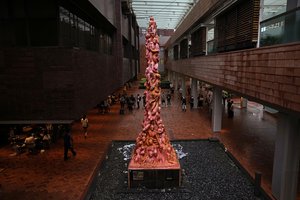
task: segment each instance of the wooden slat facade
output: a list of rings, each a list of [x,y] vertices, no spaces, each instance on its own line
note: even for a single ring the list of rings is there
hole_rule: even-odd
[[[198,29],[198,30],[191,34],[191,43],[190,54],[192,57],[196,56],[205,55],[206,51],[206,28],[202,27]]]
[[[183,39],[180,43],[180,58],[183,59],[188,57],[188,39]]]
[[[174,60],[178,60],[179,56],[179,52],[178,45],[175,45],[173,49]]]
[[[242,49],[251,48],[255,47],[257,40],[258,34],[259,12],[259,0],[243,0],[245,1],[240,1],[230,9],[216,17],[216,27],[215,36],[217,44],[217,51],[221,52]]]

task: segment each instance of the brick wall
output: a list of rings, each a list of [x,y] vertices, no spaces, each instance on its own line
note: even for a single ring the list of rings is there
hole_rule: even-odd
[[[9,49],[0,49],[0,91],[1,95],[0,100],[0,121],[15,120],[67,120],[78,119],[79,117],[121,86],[122,72],[122,65],[116,65],[116,60],[113,56],[101,55],[97,52],[88,51],[79,49],[51,48],[13,48]]]
[[[300,43],[295,43],[286,45],[279,45],[248,50],[238,51],[212,55],[174,61],[170,61],[166,64],[166,68],[172,71],[178,72],[186,75],[235,92],[254,100],[281,110],[289,111],[300,114]]]

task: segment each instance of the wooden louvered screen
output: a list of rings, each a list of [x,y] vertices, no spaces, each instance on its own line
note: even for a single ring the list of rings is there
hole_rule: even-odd
[[[217,44],[216,43],[217,47],[217,51],[224,51],[225,49],[225,44],[226,30],[225,32],[226,24],[226,18],[217,17],[216,22],[215,30],[214,34],[215,32],[215,37],[214,37]]]
[[[227,26],[226,27],[225,31],[226,35],[225,36],[225,40],[226,50],[230,50],[235,49],[235,45],[237,40],[237,33],[238,28],[237,24],[239,20],[236,18],[238,18],[237,13],[235,8],[234,11],[228,13],[226,19],[225,17],[225,22]]]
[[[259,12],[259,0],[244,0],[239,3],[235,5],[230,9],[226,11],[221,15],[217,16],[216,21],[216,27],[215,36],[217,43],[217,51],[219,52],[235,50],[255,47],[257,40],[258,34]]]
[[[178,60],[178,45],[176,45],[175,47],[174,45],[173,52],[174,56],[174,60]]]
[[[258,40],[259,25],[259,21],[260,5],[260,0],[254,0],[253,5],[253,9],[252,26],[252,41],[253,41],[257,42]]]
[[[187,39],[183,39],[180,43],[180,57],[181,59],[189,57],[188,56],[188,41]]]
[[[196,31],[195,32],[191,34],[191,46],[190,50],[191,52],[191,56],[194,56],[205,55],[206,51],[206,29],[203,27],[202,27]]]

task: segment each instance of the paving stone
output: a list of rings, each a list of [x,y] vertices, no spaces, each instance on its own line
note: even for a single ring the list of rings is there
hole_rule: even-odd
[[[0,174],[0,200],[13,199],[17,200],[30,199],[41,199],[45,200],[50,199],[71,199],[68,195],[72,194],[72,200],[79,199],[84,196],[85,192],[93,173],[97,166],[106,156],[106,151],[112,140],[135,140],[137,135],[141,130],[141,125],[143,118],[143,109],[136,109],[131,113],[126,112],[125,115],[119,115],[120,106],[117,104],[111,107],[111,112],[104,115],[98,114],[96,109],[91,109],[87,114],[90,124],[88,138],[85,140],[79,120],[75,121],[71,131],[74,139],[77,156],[67,161],[63,161],[63,140],[59,139],[55,144],[51,144],[50,149],[46,150],[44,154],[30,155],[26,153],[16,156],[9,156],[14,152],[10,146],[5,146],[0,148],[0,168],[4,169]],[[273,161],[276,126],[277,122],[275,118],[266,114],[260,117],[260,111],[258,107],[250,102],[247,110],[238,108],[238,104],[235,104],[235,117],[232,119],[228,119],[224,111],[222,130],[220,133],[212,133],[210,124],[211,116],[206,108],[189,110],[182,113],[176,92],[172,99],[172,106],[161,108],[161,116],[166,128],[166,132],[170,135],[171,140],[186,139],[186,140],[205,139],[212,137],[217,137],[225,146],[241,163],[253,177],[255,171],[262,171],[262,185],[267,192],[271,194],[272,165]],[[137,89],[137,84],[128,91],[129,94],[142,94],[143,90]],[[196,199],[186,189],[186,195],[182,198]],[[199,181],[198,185],[203,191],[205,188]],[[169,194],[168,190],[164,193]],[[76,184],[76,190],[73,189]],[[43,190],[48,192],[41,192]]]

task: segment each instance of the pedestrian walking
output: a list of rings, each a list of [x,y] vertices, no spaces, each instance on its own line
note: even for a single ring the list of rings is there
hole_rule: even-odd
[[[73,156],[76,156],[76,151],[74,150],[73,139],[71,135],[70,130],[71,128],[68,126],[67,125],[64,135],[64,159],[65,161],[69,159],[68,154],[69,149],[72,152]]]
[[[182,100],[182,111],[185,112],[186,112],[186,99],[183,95]]]
[[[125,111],[125,109],[126,99],[124,95],[122,95],[120,99],[120,106],[121,104],[120,113],[122,115],[124,115]]]
[[[204,99],[202,94],[199,94],[197,98],[198,102],[198,106],[196,107],[200,108],[198,107],[202,108],[203,107],[203,103]]]
[[[167,95],[167,105],[169,105],[170,107],[171,103],[171,94],[169,92]]]
[[[137,109],[141,108],[140,107],[140,105],[141,97],[138,93],[136,98],[137,104]]]
[[[227,99],[227,110],[228,118],[233,118],[234,114],[233,105],[233,101],[231,99]]]
[[[84,115],[81,120],[82,127],[84,132],[85,140],[87,137],[88,133],[87,128],[88,130],[88,120],[86,116],[87,115]]]
[[[162,92],[161,99],[161,104],[162,106],[166,106],[165,98],[165,94],[163,93]]]
[[[192,96],[190,96],[190,109],[193,109],[194,105],[194,97]]]

